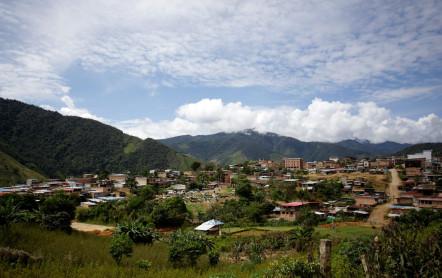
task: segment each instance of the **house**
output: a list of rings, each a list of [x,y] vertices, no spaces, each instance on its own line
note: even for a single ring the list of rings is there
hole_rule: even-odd
[[[380,201],[380,197],[375,195],[356,195],[355,197],[354,195],[355,205],[357,207],[367,207],[376,206]]]
[[[195,228],[195,230],[200,231],[202,231],[211,234],[217,234],[221,235],[221,227],[224,223],[221,221],[213,219],[210,220],[205,222]]]
[[[137,176],[136,175],[135,180],[138,186],[146,186],[148,182],[148,178],[143,176]]]
[[[303,202],[297,201],[299,202],[292,202],[280,205],[280,212],[279,217],[287,220],[292,221],[296,220],[298,216],[300,211],[304,208],[308,207],[313,208],[318,208],[319,206],[319,202]]]
[[[416,199],[415,206],[419,208],[441,209],[442,209],[442,198],[441,194],[438,194],[440,195],[427,197],[428,196],[422,197],[417,197]]]
[[[173,193],[180,194],[184,194],[186,190],[186,185],[182,184],[176,184],[171,186],[171,190],[175,192]]]

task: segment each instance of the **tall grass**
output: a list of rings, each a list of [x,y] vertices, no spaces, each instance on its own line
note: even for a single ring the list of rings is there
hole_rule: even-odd
[[[104,237],[98,237],[94,235],[74,231],[71,235],[56,231],[46,231],[37,226],[16,224],[5,230],[0,231],[0,245],[27,251],[34,255],[43,256],[43,261],[42,265],[16,266],[0,265],[0,277],[132,277],[208,277],[215,274],[228,272],[233,273],[237,277],[249,277],[252,272],[263,268],[265,264],[257,266],[230,265],[226,262],[214,267],[209,266],[207,257],[202,257],[195,268],[173,268],[168,261],[168,245],[163,242],[158,242],[150,246],[146,245],[136,245],[132,257],[123,259],[122,265],[116,265],[109,253],[109,246],[110,238]],[[146,259],[152,262],[152,268],[146,271],[137,267],[136,262],[142,259]]]

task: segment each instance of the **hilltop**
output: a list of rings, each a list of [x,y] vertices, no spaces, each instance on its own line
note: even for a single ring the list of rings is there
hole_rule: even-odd
[[[125,134],[118,129],[94,120],[70,116],[64,116],[56,112],[48,111],[38,107],[13,100],[9,100],[0,98],[0,150],[24,166],[45,176],[52,177],[61,177],[102,170],[113,171],[130,171],[134,173],[141,173],[149,169],[158,168],[170,168],[187,169],[193,160],[150,138],[143,140],[139,138]]]
[[[325,160],[332,156],[344,157],[348,156],[355,157],[367,157],[390,154],[400,150],[410,145],[390,142],[375,144],[369,142],[357,140],[347,140],[336,143],[314,142],[304,142],[294,138],[283,136],[273,133],[261,133],[251,130],[231,133],[218,133],[210,135],[201,135],[195,136],[185,135],[161,140],[159,141],[180,152],[189,154],[202,160],[215,161],[222,163],[234,163],[246,160],[269,159],[273,159],[278,160],[284,157],[301,157],[308,161],[321,160]]]

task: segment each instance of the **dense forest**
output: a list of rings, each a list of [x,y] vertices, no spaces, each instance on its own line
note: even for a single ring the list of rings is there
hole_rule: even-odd
[[[246,160],[269,159],[279,160],[284,157],[301,157],[308,161],[325,160],[332,156],[345,157],[345,156],[360,157],[372,157],[394,153],[410,145],[402,144],[391,142],[387,142],[375,144],[366,141],[352,140],[346,140],[336,143],[312,142],[304,142],[290,137],[282,136],[272,133],[261,133],[251,130],[244,130],[246,131],[231,133],[220,133],[209,135],[187,136],[181,136],[160,140],[163,143],[180,152],[186,153],[203,160],[210,160],[222,163],[237,163]]]
[[[142,140],[136,137],[130,136],[117,129],[93,120],[70,116],[66,116],[17,101],[0,98],[0,150],[13,158],[28,168],[50,177],[60,177],[102,170],[113,171],[130,171],[134,173],[140,173],[153,168],[187,168],[193,159],[177,153],[168,147],[152,139]]]
[[[404,149],[397,153],[399,155],[403,155],[416,153],[421,152],[424,150],[433,150],[433,155],[436,156],[441,156],[442,154],[442,143],[422,143],[420,144],[416,144],[408,147]]]

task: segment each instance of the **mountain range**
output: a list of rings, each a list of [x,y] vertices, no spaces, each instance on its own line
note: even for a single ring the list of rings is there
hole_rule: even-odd
[[[335,143],[313,142],[304,142],[291,137],[281,136],[274,133],[261,133],[251,130],[246,130],[239,132],[192,136],[186,135],[160,140],[164,144],[180,152],[188,154],[205,161],[213,161],[224,164],[229,163],[236,163],[246,160],[269,159],[278,160],[284,157],[301,157],[308,161],[325,160],[332,156],[345,157],[372,157],[386,155],[396,153],[405,148],[411,145],[392,142],[387,142],[376,144],[371,143],[365,140],[346,140]]]
[[[433,149],[436,154],[442,154],[442,143],[426,143],[414,145],[389,142],[374,144],[364,140],[346,140],[335,143],[313,142],[304,142],[291,137],[281,136],[274,133],[259,133],[253,130],[247,130],[240,132],[192,136],[186,135],[161,140],[141,139],[124,133],[118,129],[94,120],[68,116],[17,101],[0,98],[0,185],[22,182],[27,178],[60,177],[98,171],[118,172],[129,171],[134,174],[141,174],[150,169],[161,168],[189,169],[192,162],[196,159],[204,161],[214,161],[221,164],[237,163],[246,160],[269,159],[278,160],[284,157],[301,157],[308,161],[325,160],[332,156],[345,157],[371,157],[394,154],[404,154],[418,152],[424,149]]]
[[[94,120],[70,116],[64,116],[56,112],[48,111],[38,107],[17,101],[0,98],[0,151],[6,159],[0,161],[10,161],[16,168],[8,166],[2,162],[1,169],[4,176],[12,176],[13,172],[29,173],[28,169],[47,177],[60,177],[104,170],[111,172],[130,171],[134,173],[141,173],[147,170],[157,168],[171,168],[188,169],[194,159],[178,153],[172,149],[153,139],[142,139],[128,135],[113,127]]]

